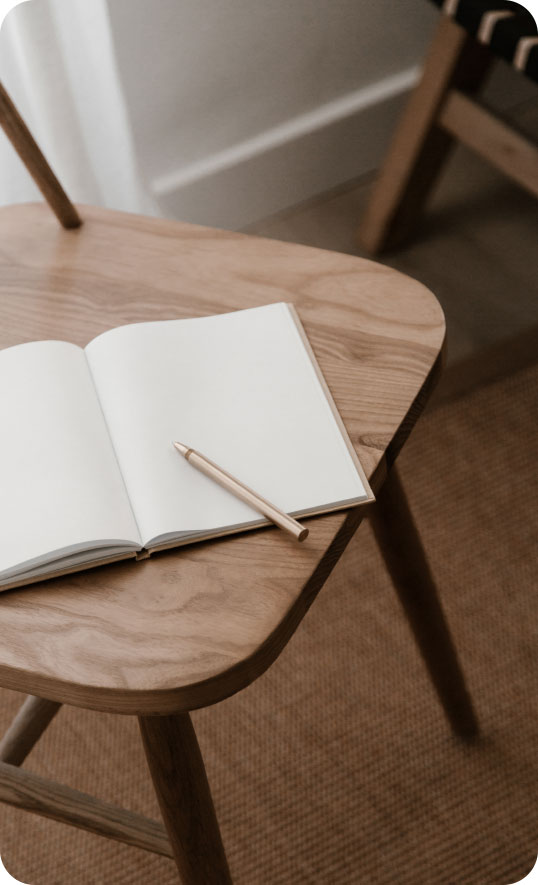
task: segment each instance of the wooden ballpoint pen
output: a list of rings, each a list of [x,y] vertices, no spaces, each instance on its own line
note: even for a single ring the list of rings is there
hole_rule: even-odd
[[[258,511],[278,526],[291,534],[299,541],[304,541],[308,535],[309,531],[293,518],[272,504],[225,471],[200,453],[179,442],[172,443],[179,453],[184,456],[187,461],[207,476],[215,481],[245,503]]]

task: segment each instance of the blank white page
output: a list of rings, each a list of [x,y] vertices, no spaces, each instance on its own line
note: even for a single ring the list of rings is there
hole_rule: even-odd
[[[209,532],[259,521],[260,515],[192,467],[172,448],[173,439],[195,448],[288,513],[300,513],[366,498],[365,490],[287,305],[282,303],[210,317],[129,325],[104,333],[88,345],[86,353],[145,547],[162,536],[181,533]]]
[[[140,538],[83,350],[71,344],[58,341],[46,341],[26,344],[0,351],[0,397],[2,430],[0,436],[0,575],[22,563],[38,563],[53,559],[55,552],[68,549],[90,549],[114,542],[140,548]]]

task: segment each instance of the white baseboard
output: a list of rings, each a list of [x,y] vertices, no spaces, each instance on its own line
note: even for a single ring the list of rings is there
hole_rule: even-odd
[[[341,184],[378,167],[406,93],[412,88],[418,76],[418,67],[413,67],[325,104],[266,131],[253,138],[187,166],[156,178],[151,183],[153,195],[162,214],[189,222],[238,229]]]
[[[160,214],[190,222],[231,229],[239,229],[354,179],[379,167],[407,94],[419,78],[420,66],[415,66],[348,94],[268,130],[253,138],[154,179],[150,185]],[[536,85],[502,62],[497,67],[484,95],[501,110],[509,110],[536,93]]]

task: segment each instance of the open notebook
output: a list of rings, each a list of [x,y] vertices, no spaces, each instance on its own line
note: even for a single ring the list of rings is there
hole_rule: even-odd
[[[282,509],[296,516],[319,513],[374,500],[293,306],[279,303],[222,315],[127,325],[103,333],[83,349],[64,341],[40,341],[0,350],[0,406],[3,424],[0,442],[0,590],[110,561],[267,524],[263,517],[192,467],[173,447],[176,438],[195,448]]]

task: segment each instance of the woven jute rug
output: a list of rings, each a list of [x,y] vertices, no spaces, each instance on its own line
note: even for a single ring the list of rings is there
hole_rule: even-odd
[[[234,880],[241,885],[293,885],[297,883],[403,885],[506,885],[525,877],[538,854],[538,720],[537,463],[538,368],[528,368],[443,405],[423,417],[400,458],[401,473],[425,543],[481,721],[483,737],[471,746],[452,737],[418,656],[368,526],[363,525],[292,640],[268,673],[240,694],[215,707],[193,714],[206,762]],[[6,807],[0,809],[0,852],[10,874],[30,885],[168,885],[177,881],[173,862]],[[143,813],[159,817],[134,719],[63,708],[27,761],[27,768]],[[22,699],[11,692],[0,693],[2,726],[7,724]]]

